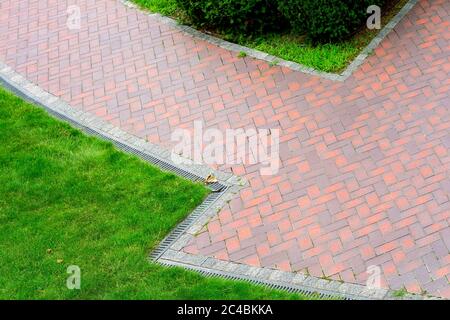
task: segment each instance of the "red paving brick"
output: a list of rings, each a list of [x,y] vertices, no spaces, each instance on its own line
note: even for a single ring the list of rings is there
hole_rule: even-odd
[[[368,265],[379,265],[383,271],[382,282],[394,289],[404,286],[414,292],[424,291],[449,298],[450,256],[450,173],[450,114],[449,110],[450,68],[450,1],[420,1],[355,73],[344,82],[336,82],[275,66],[250,58],[240,59],[236,54],[188,36],[178,30],[117,2],[103,0],[75,1],[82,8],[81,30],[69,30],[66,26],[66,8],[73,1],[39,0],[7,0],[0,3],[0,59],[44,89],[62,98],[74,107],[90,112],[139,137],[170,147],[170,134],[176,128],[192,128],[194,120],[203,120],[205,128],[280,128],[280,148],[281,168],[276,176],[261,176],[253,165],[217,166],[222,170],[244,176],[250,183],[185,250],[254,265],[328,276],[350,282],[364,283]]]

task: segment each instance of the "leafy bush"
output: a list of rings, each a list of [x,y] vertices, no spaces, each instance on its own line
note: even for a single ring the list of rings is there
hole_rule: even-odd
[[[388,0],[278,0],[280,10],[284,16],[290,23],[294,32],[305,33],[309,38],[315,42],[335,42],[347,38],[363,26],[368,15],[365,10],[371,5],[377,5],[382,7]]]
[[[305,34],[314,42],[335,42],[347,38],[363,26],[368,15],[365,10],[371,5],[383,6],[388,2],[392,2],[396,0],[176,0],[179,5],[187,14],[194,23],[202,27],[212,28],[237,35],[255,34],[288,27],[290,25],[294,33]]]
[[[234,34],[255,34],[279,29],[281,16],[277,7],[277,0],[176,0],[178,4],[186,13],[193,23],[201,27],[205,27],[212,28]]]

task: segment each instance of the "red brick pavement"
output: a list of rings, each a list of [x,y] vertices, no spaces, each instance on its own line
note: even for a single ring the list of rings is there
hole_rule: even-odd
[[[46,0],[7,0],[0,3],[0,59],[30,80],[78,108],[91,112],[136,135],[164,145],[170,145],[170,134],[176,127],[191,128],[194,120],[203,120],[207,128],[271,127],[281,129],[281,169],[276,176],[261,176],[255,166],[232,166],[233,172],[246,177],[250,183],[185,250],[248,264],[309,273],[355,283],[365,283],[368,265],[379,265],[383,272],[383,283],[394,289],[404,286],[411,292],[425,291],[450,299],[450,195],[450,115],[449,108],[450,38],[449,23],[450,1],[421,1],[388,36],[361,67],[346,82],[336,82],[278,67],[271,67],[265,62],[249,58],[241,59],[235,54],[185,35],[180,31],[115,1],[95,0],[66,1]],[[79,4],[82,13],[81,30],[71,31],[66,26],[67,4]],[[223,171],[231,168],[219,166]]]

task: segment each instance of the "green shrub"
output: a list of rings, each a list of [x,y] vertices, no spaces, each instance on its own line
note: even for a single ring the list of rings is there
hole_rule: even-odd
[[[278,7],[280,11],[290,23],[294,32],[298,33],[305,34],[314,42],[335,42],[347,38],[363,26],[368,16],[366,12],[367,8],[371,5],[383,6],[388,0],[278,0]]]
[[[281,28],[280,22],[281,16],[277,7],[277,0],[176,0],[178,4],[192,21],[195,24],[201,27],[211,28],[233,34],[237,35],[242,34],[248,35],[271,31]]]
[[[293,33],[305,35],[314,42],[336,42],[347,38],[363,27],[368,16],[366,10],[371,5],[377,5],[382,7],[388,2],[394,2],[399,0],[175,0],[193,22],[198,26],[234,35],[243,35],[256,34],[278,30],[292,28]]]

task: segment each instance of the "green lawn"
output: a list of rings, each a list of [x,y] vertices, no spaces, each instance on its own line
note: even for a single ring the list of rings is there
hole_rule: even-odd
[[[299,296],[268,289],[243,282],[234,282],[208,278],[180,269],[165,268],[147,261],[148,254],[170,229],[203,200],[208,191],[204,186],[187,181],[148,165],[139,159],[116,150],[111,144],[86,135],[64,123],[51,118],[43,111],[0,88],[0,299],[266,299],[303,298]],[[78,265],[81,269],[81,290],[70,290],[66,288],[67,270],[68,265]]]
[[[325,44],[314,46],[305,40],[304,37],[294,36],[290,34],[270,34],[261,36],[257,38],[251,38],[241,37],[237,38],[219,34],[214,34],[217,36],[233,42],[265,52],[283,59],[296,62],[315,69],[327,72],[339,72],[343,70],[380,31],[365,29],[360,32],[350,39],[341,43]],[[174,17],[184,23],[188,23],[178,8],[175,0],[132,0],[142,8],[165,15]],[[382,22],[382,26],[388,23],[393,16],[403,7],[408,0],[400,0],[396,5],[387,12],[383,12]]]

